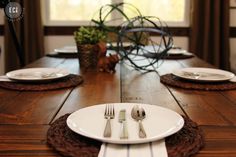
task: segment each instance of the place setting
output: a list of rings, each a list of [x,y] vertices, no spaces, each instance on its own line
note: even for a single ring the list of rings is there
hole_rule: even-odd
[[[202,132],[198,125],[190,119],[171,110],[163,107],[148,104],[126,103],[110,103],[108,104],[100,104],[80,109],[70,114],[67,114],[59,118],[52,123],[47,133],[47,140],[48,144],[64,156],[81,157],[85,155],[103,157],[134,157],[138,156],[155,157],[176,157],[185,154],[184,156],[190,156],[198,152],[204,145],[204,137]]]
[[[179,47],[173,47],[167,52],[168,54],[169,55],[164,58],[167,59],[186,59],[194,57],[193,53],[191,53],[186,50]]]
[[[78,85],[82,83],[83,82],[83,78],[79,75],[74,74],[70,74],[68,70],[61,68],[45,68],[41,67],[39,68],[27,68],[11,71],[2,76],[0,76],[0,87],[7,89],[13,90],[24,91],[36,91],[51,90],[65,88],[73,87]]]
[[[162,59],[186,59],[194,57],[195,56],[191,53],[179,47],[173,46],[167,51],[167,55]],[[155,58],[159,56],[161,54],[156,52],[161,52],[165,49],[158,45],[147,45],[149,46],[145,46],[145,50],[141,50],[144,51],[143,55],[148,58]]]
[[[221,90],[231,90],[236,89],[236,79],[235,74],[229,71],[218,69],[211,68],[193,67],[189,67],[191,68],[186,68],[178,69],[169,74],[162,75],[160,81],[165,84],[176,87],[187,89],[208,90],[208,91]]]
[[[77,58],[78,56],[78,51],[76,46],[65,46],[63,47],[54,49],[54,52],[52,52],[46,55],[46,56],[50,57],[63,58]]]

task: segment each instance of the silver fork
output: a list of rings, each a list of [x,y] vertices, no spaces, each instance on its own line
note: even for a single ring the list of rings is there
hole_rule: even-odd
[[[115,117],[115,113],[114,106],[112,105],[106,105],[104,114],[104,118],[107,119],[107,120],[103,136],[106,137],[111,137],[111,124],[110,120],[114,118]]]

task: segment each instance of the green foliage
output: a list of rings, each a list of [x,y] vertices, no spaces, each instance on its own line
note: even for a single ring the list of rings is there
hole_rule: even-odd
[[[106,39],[107,35],[107,33],[101,30],[99,30],[93,27],[80,27],[77,32],[76,30],[74,33],[74,38],[77,43],[78,44],[82,44],[80,45],[87,44],[95,44]]]

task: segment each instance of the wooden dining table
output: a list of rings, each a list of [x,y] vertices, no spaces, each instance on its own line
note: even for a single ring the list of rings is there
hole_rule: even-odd
[[[188,90],[165,85],[160,82],[160,76],[171,72],[176,69],[187,67],[213,67],[213,66],[196,57],[188,59],[169,60],[165,60],[156,72],[143,73],[139,71],[135,70],[131,67],[121,63],[116,66],[116,72],[112,74],[103,72],[98,72],[95,70],[80,70],[78,60],[79,59],[44,57],[26,66],[26,68],[39,67],[51,67],[64,68],[73,73],[81,75],[84,80],[83,84],[73,88],[68,88],[56,90],[31,92],[27,91],[17,91],[0,88],[0,156],[8,157],[9,156],[31,156],[52,157],[61,156],[48,145],[46,139],[47,131],[52,123],[61,116],[89,106],[105,103],[119,102],[145,103],[164,107],[173,110],[182,115],[186,115],[198,124],[202,128],[205,138],[205,146],[194,156],[199,157],[236,157],[236,90],[214,91]]]

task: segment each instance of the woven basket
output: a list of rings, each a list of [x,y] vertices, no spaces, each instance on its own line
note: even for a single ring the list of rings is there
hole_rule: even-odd
[[[97,67],[98,57],[98,46],[96,45],[87,44],[85,45],[78,45],[77,43],[78,54],[79,64],[81,68],[95,68]]]

